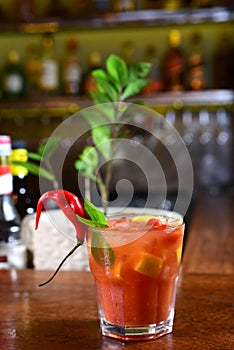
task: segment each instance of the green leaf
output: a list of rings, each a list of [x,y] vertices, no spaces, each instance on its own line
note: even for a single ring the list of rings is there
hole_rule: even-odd
[[[100,78],[109,82],[109,78],[107,74],[104,70],[100,69],[94,69],[91,73],[91,74],[94,78],[95,80]]]
[[[98,91],[99,89],[99,92],[108,96],[112,102],[117,102],[118,100],[118,94],[116,90],[110,82],[102,78],[97,77],[96,79],[95,77],[95,81]]]
[[[96,147],[90,146],[86,146],[83,150],[82,154],[79,156],[80,160],[92,169],[94,169],[97,167],[98,163],[98,154],[95,148]]]
[[[86,225],[93,227],[100,227],[104,228],[107,227],[107,226],[100,223],[95,222],[90,220],[91,219],[86,219],[77,215],[78,220]]]
[[[138,62],[129,67],[129,81],[141,78],[146,78],[148,75],[151,69],[151,64],[147,62]]]
[[[111,146],[110,142],[111,136],[111,130],[109,125],[105,124],[104,125],[100,125],[93,128],[91,134],[94,142],[96,146],[100,152],[106,160],[109,160],[111,152]]]
[[[76,170],[78,170],[81,174],[82,176],[87,177],[91,179],[93,179],[94,176],[93,169],[86,164],[81,160],[76,160],[74,164]]]
[[[115,258],[114,253],[111,247],[100,232],[96,229],[97,230],[93,230],[93,232],[91,244],[91,251],[94,258],[96,262],[100,265],[104,267],[110,267],[114,264]]]
[[[85,211],[88,215],[89,216],[91,221],[97,224],[102,225],[102,227],[108,227],[106,220],[106,218],[103,212],[96,207],[86,198],[84,200],[84,207]]]
[[[137,79],[132,81],[131,81],[126,87],[123,93],[120,98],[122,101],[132,96],[140,93],[142,89],[148,85],[149,81],[150,80],[144,79]]]
[[[100,110],[100,106],[95,106],[95,108],[89,108],[84,110],[80,112],[82,116],[86,121],[92,128],[98,125],[106,124],[107,122],[107,120],[103,112],[102,105]]]
[[[28,152],[28,158],[38,161],[41,161],[41,155],[37,153],[32,152]]]
[[[116,118],[116,114],[115,105],[112,103],[104,103],[106,104],[99,105],[99,110],[102,115],[105,115],[108,120],[109,121],[114,122]]]
[[[31,174],[38,176],[40,175],[42,177],[48,180],[53,181],[55,179],[54,176],[54,175],[44,168],[35,164],[31,162],[18,162],[18,165],[24,166]],[[14,162],[14,164],[17,164],[17,162]]]
[[[112,79],[116,84],[116,86],[117,90],[118,90],[127,83],[128,75],[128,69],[126,64],[124,60],[123,60],[119,57],[113,54],[109,56],[106,62],[107,71],[111,77]]]
[[[49,160],[54,154],[61,140],[61,138],[57,136],[51,138],[40,146],[38,149],[38,153],[42,155],[43,155],[43,160]]]
[[[111,102],[110,98],[104,94],[99,92],[93,91],[91,91],[89,92],[91,97],[94,104],[102,104]]]

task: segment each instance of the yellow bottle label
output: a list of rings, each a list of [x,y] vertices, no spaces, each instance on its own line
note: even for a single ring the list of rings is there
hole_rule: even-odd
[[[27,150],[22,148],[23,149],[13,149],[10,157],[11,163],[11,172],[13,176],[25,176],[28,174],[28,170],[22,165],[17,164],[13,164],[13,162],[26,162],[28,158]]]

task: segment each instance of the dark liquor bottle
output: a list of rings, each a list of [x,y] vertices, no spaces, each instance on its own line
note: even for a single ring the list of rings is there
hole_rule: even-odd
[[[201,90],[207,87],[205,69],[205,60],[202,47],[202,39],[199,33],[194,33],[191,38],[190,43],[189,55],[188,60],[187,83],[189,91],[190,90]]]
[[[2,79],[2,88],[3,98],[11,99],[12,98],[19,98],[23,96],[24,96],[25,90],[25,79],[24,70],[22,65],[20,61],[20,57],[17,51],[13,50],[10,50],[7,56],[5,67],[3,68]]]
[[[217,89],[234,89],[234,81],[233,77],[234,73],[234,47],[232,43],[232,37],[226,33],[222,33],[218,41],[217,46],[214,53],[213,64],[213,87]]]
[[[101,68],[101,56],[100,52],[96,51],[94,51],[90,53],[89,58],[89,64],[88,69],[84,77],[83,87],[84,93],[84,94],[89,96],[89,92],[92,91],[96,91],[97,89],[95,83],[95,81],[92,75],[92,71],[95,69]]]
[[[33,191],[30,191],[29,178],[28,170],[24,166],[20,165],[20,162],[26,162],[28,158],[28,152],[24,140],[18,140],[12,142],[11,163],[11,172],[13,176],[13,193],[15,205],[18,212],[22,219],[25,215],[34,213],[36,205],[34,198],[35,194],[31,193]]]
[[[150,81],[146,88],[142,91],[143,94],[150,95],[163,90],[163,83],[161,77],[160,70],[159,61],[156,48],[154,46],[150,45],[146,47],[144,55],[144,61],[149,62],[151,65],[151,69],[148,77]]]
[[[126,62],[127,66],[130,66],[136,62],[136,48],[135,43],[131,40],[127,40],[125,41],[124,41],[121,49],[122,53],[121,55],[124,61]]]
[[[9,268],[24,268],[26,264],[26,249],[21,239],[21,222],[20,217],[18,213],[14,204],[13,195],[13,184],[12,175],[10,169],[10,159],[9,159],[11,152],[11,138],[7,135],[0,135],[0,261],[3,262],[9,266]]]
[[[181,35],[178,30],[174,29],[169,32],[169,46],[165,58],[165,67],[164,69],[166,90],[176,92],[184,90],[185,86],[184,82],[185,64],[184,54],[181,45]]]
[[[39,84],[39,80],[41,72],[41,63],[38,45],[36,43],[32,42],[27,46],[26,51],[26,57],[24,65],[24,69],[26,77],[27,77],[26,82],[26,93],[28,97],[37,97],[40,95]]]

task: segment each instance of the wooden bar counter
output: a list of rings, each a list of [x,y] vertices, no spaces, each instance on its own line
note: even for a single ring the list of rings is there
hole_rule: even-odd
[[[183,260],[183,264],[178,285],[175,322],[173,333],[152,341],[124,343],[100,335],[93,278],[89,272],[64,271],[60,272],[52,283],[39,289],[38,284],[45,281],[52,272],[30,270],[14,271],[0,270],[0,350],[96,350],[100,349],[111,350],[123,349],[146,350],[156,349],[165,350],[182,350],[198,349],[205,350],[234,349],[234,338],[233,334],[234,318],[234,285],[233,262],[234,213],[234,196],[206,198],[197,201],[194,214],[188,234],[188,238]]]

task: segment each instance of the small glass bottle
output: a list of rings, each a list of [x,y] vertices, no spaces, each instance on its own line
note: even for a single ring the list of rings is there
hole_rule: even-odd
[[[192,34],[190,42],[190,47],[188,60],[187,81],[187,86],[189,90],[192,90],[196,91],[205,89],[207,87],[205,69],[205,62],[203,50],[202,45],[202,39],[201,35],[197,32],[196,32]]]
[[[217,45],[214,52],[213,59],[213,88],[218,89],[234,89],[234,78],[233,80],[234,72],[234,48],[232,40],[232,35],[228,34],[230,33],[223,32],[218,39]]]
[[[8,53],[5,66],[3,69],[2,78],[2,88],[3,98],[10,99],[23,97],[25,92],[25,77],[23,67],[20,61],[20,57],[18,52],[14,50],[10,50]]]
[[[94,51],[90,53],[88,61],[89,61],[89,64],[88,69],[84,77],[84,81],[83,86],[84,94],[88,96],[90,91],[96,91],[97,89],[95,82],[95,80],[92,75],[92,72],[93,70],[101,68],[101,55],[99,51]]]
[[[82,71],[77,52],[77,48],[78,44],[77,40],[73,37],[69,37],[66,43],[67,52],[65,57],[64,58],[62,66],[62,77],[63,93],[66,95],[77,95],[81,93],[81,85]]]
[[[121,55],[123,59],[126,63],[128,67],[129,67],[135,63],[136,61],[136,48],[135,44],[131,39],[124,41],[122,45],[121,51]]]
[[[150,45],[146,47],[144,54],[144,60],[145,62],[149,62],[151,65],[151,69],[148,77],[150,81],[146,88],[143,89],[142,93],[148,95],[150,95],[163,90],[163,82],[161,78],[159,60],[157,52],[157,50],[154,46]]]
[[[113,10],[114,12],[131,11],[135,10],[136,7],[135,0],[113,0],[113,6],[112,4]]]
[[[169,45],[168,49],[166,53],[165,62],[165,80],[166,90],[176,92],[185,90],[184,78],[185,68],[185,63],[184,54],[181,45],[181,32],[176,29],[174,29],[169,32]]]
[[[11,268],[21,269],[26,267],[26,248],[21,238],[21,220],[14,204],[13,195],[13,181],[10,169],[10,162],[9,157],[11,153],[11,138],[7,135],[0,135],[0,261],[4,263],[4,268],[8,267]]]
[[[41,92],[45,95],[52,96],[58,94],[59,86],[59,62],[56,55],[54,44],[54,37],[49,33],[45,33],[42,39],[42,48],[41,65],[40,86]]]
[[[40,95],[39,84],[39,80],[41,72],[41,63],[38,45],[36,43],[32,42],[27,46],[26,51],[26,57],[24,65],[24,68],[27,79],[26,80],[26,93],[28,97],[37,97]]]
[[[33,194],[29,189],[29,178],[28,169],[20,164],[20,162],[27,162],[28,158],[28,152],[26,148],[26,144],[24,140],[17,140],[12,142],[11,163],[11,172],[13,176],[13,193],[15,205],[18,212],[21,218],[28,214],[31,214],[35,212],[36,204],[34,199],[35,193]]]

